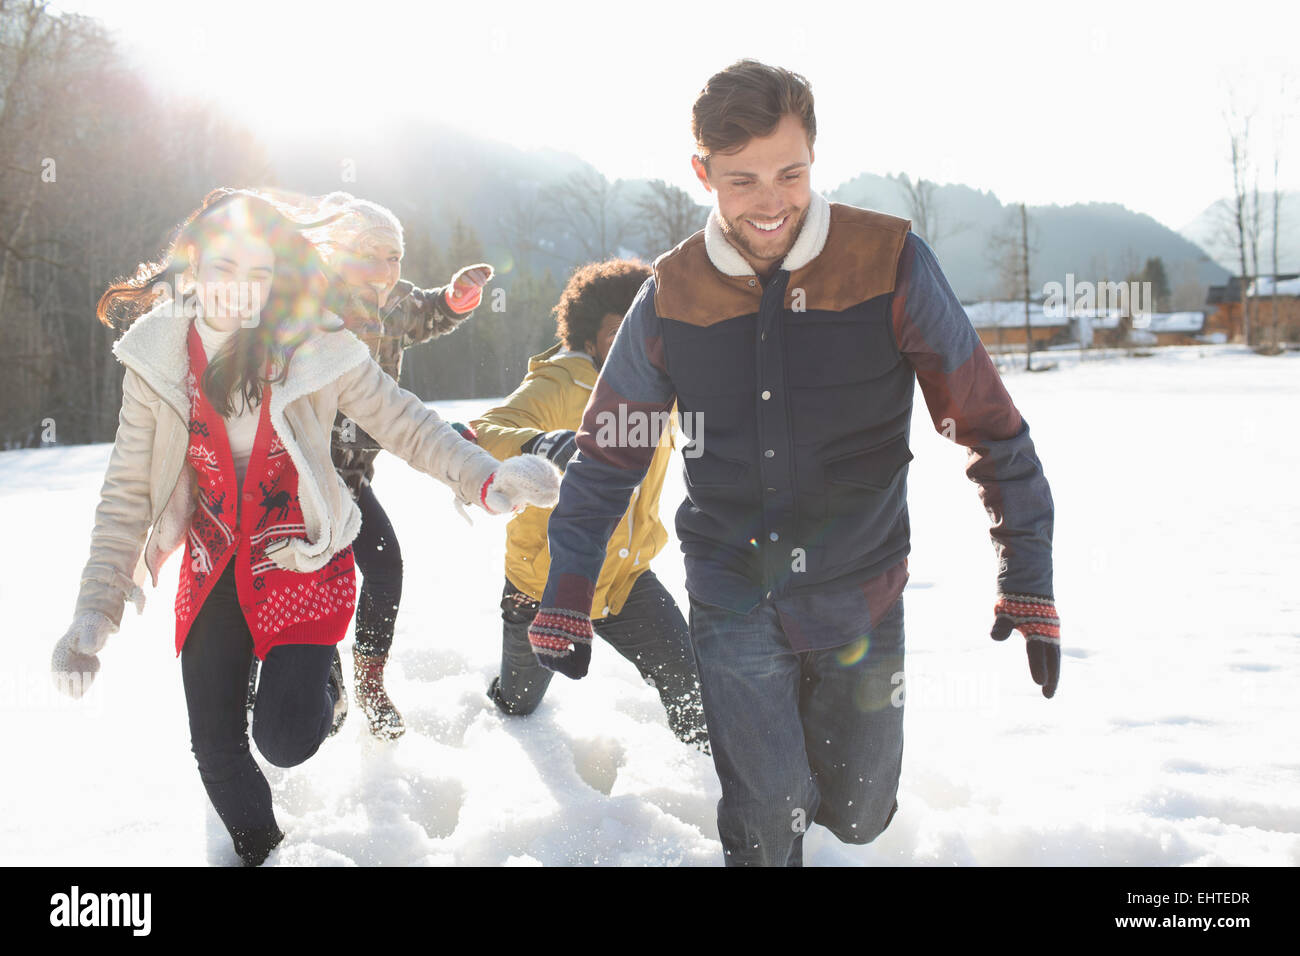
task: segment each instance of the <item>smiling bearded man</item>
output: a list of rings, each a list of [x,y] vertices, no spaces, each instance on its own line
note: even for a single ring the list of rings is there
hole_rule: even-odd
[[[620,327],[590,399],[549,525],[550,573],[529,637],[539,662],[576,679],[586,673],[591,651],[590,605],[608,538],[655,453],[653,442],[611,444],[598,427],[604,415],[653,416],[677,405],[707,432],[707,446],[685,459],[687,497],[676,514],[690,598],[690,629],[721,794],[718,831],[728,865],[801,865],[805,827],[820,822],[846,843],[869,843],[895,815],[902,754],[903,600],[910,540],[906,482],[914,385],[919,382],[936,430],[970,450],[967,469],[990,516],[998,567],[992,637],[1003,641],[1015,627],[1025,635],[1031,676],[1048,698],[1056,691],[1060,661],[1059,630],[1052,592],[1053,499],[1028,430],[929,247],[899,218],[826,200],[810,188],[816,124],[810,87],[797,73],[744,60],[712,77],[693,105],[694,171],[717,204],[704,229],[658,259]]]

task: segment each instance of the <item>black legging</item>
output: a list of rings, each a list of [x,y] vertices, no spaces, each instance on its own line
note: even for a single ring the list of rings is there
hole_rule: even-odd
[[[363,577],[358,601],[355,628],[355,650],[370,656],[386,655],[391,647],[397,614],[402,594],[403,568],[400,546],[390,520],[367,482],[361,486],[356,499],[362,515],[361,529],[353,543],[354,560]]]
[[[237,852],[246,862],[260,863],[275,841],[278,830],[272,808],[270,787],[250,753],[246,713],[246,698],[249,670],[253,654],[252,637],[237,598],[233,558],[204,602],[189,630],[180,658],[192,744],[202,782],[219,817],[230,832]],[[251,734],[264,759],[279,767],[292,767],[313,756],[332,728],[335,697],[328,678],[335,646],[294,644],[272,647],[262,663]]]

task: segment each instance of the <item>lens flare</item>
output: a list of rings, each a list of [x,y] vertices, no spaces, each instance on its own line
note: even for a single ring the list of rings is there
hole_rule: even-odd
[[[865,636],[837,649],[836,654],[836,660],[841,667],[850,667],[856,665],[864,659],[869,651],[870,643],[870,636]]]

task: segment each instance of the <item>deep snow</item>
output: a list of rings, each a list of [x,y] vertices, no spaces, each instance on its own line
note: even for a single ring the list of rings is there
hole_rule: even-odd
[[[1030,425],[1056,500],[1056,589],[1065,655],[1059,693],[1046,701],[1029,678],[1022,639],[989,640],[995,561],[976,487],[963,474],[965,451],[935,434],[918,389],[910,483],[913,542],[906,607],[908,693],[900,809],[889,829],[871,846],[847,847],[816,826],[804,841],[808,864],[1300,864],[1300,752],[1294,701],[1300,670],[1300,434],[1300,353],[1265,359],[1231,346],[1160,350],[1155,357],[1070,361],[1045,374],[1006,373],[1008,386]],[[456,515],[449,490],[384,454],[374,484],[401,537],[407,580],[388,686],[410,729],[392,745],[370,740],[359,713],[306,764],[288,771],[265,766],[286,840],[272,864],[720,864],[714,813],[719,790],[709,759],[672,738],[654,693],[621,657],[597,641],[591,675],[578,683],[557,676],[541,709],[529,718],[506,719],[483,695],[499,661],[504,523],[477,512],[471,528]],[[176,558],[139,618],[131,608],[101,657],[103,668],[89,696],[78,703],[58,696],[48,678],[48,653],[69,622],[109,445],[0,453],[0,517],[9,544],[0,555],[0,593],[10,625],[0,695],[0,864],[233,864],[234,853],[202,790],[189,748],[180,676],[171,638]],[[683,576],[675,537],[653,567],[685,607]],[[434,402],[443,417],[468,420],[492,401]],[[661,507],[667,523],[683,494],[679,466],[673,466]]]

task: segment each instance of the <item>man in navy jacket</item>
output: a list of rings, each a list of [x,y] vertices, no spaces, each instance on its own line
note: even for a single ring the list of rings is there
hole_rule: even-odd
[[[919,382],[936,430],[970,450],[966,473],[979,487],[999,562],[992,637],[1002,641],[1014,627],[1025,635],[1031,674],[1047,698],[1055,693],[1059,670],[1059,629],[1052,588],[1053,500],[1027,428],[931,251],[904,220],[828,201],[811,189],[815,118],[811,91],[802,76],[753,61],[741,61],[712,77],[694,105],[695,172],[717,201],[705,229],[657,259],[616,337],[587,409],[548,530],[552,568],[529,638],[540,662],[575,679],[586,674],[591,648],[590,601],[608,538],[654,453],[655,422],[677,401],[683,420],[698,422],[685,461],[688,496],[676,514],[691,604],[691,633],[722,794],[717,821],[728,865],[799,865],[807,823],[820,822],[847,843],[869,843],[896,813],[902,746],[903,602],[910,532],[905,491],[914,382]]]

